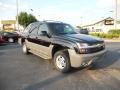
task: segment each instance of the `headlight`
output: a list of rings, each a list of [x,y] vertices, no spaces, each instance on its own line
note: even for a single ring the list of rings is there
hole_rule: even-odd
[[[83,54],[88,53],[88,47],[87,49],[88,45],[87,43],[77,43],[78,49],[80,50],[78,50],[80,54]]]
[[[88,44],[86,43],[77,43],[78,49],[79,49],[78,52],[82,54],[88,53]]]
[[[87,48],[88,46],[88,44],[86,43],[77,43],[77,47],[78,45],[79,49],[82,48]]]
[[[94,45],[89,45],[86,43],[76,43],[78,48],[77,49],[78,53],[82,54],[86,54],[92,52],[96,52],[104,49],[105,47],[105,43],[99,43],[101,44],[97,43]]]

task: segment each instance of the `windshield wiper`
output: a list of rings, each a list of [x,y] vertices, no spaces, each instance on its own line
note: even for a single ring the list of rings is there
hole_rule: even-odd
[[[69,33],[60,32],[62,33],[57,33],[60,34],[67,34]]]
[[[61,32],[56,34],[76,34],[76,32],[72,32],[64,33],[66,32]]]
[[[76,32],[70,32],[72,33],[68,33],[71,34],[76,34]]]

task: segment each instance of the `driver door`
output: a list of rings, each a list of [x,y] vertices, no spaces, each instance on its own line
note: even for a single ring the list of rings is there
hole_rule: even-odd
[[[46,31],[47,33],[48,34],[49,34],[49,30],[46,24],[43,23],[42,25],[41,23],[38,29],[38,33],[37,40],[39,42],[37,46],[37,48],[41,54],[44,58],[49,59],[51,58],[51,53],[53,45],[52,47],[51,43],[51,38],[46,35],[42,35],[41,31]]]

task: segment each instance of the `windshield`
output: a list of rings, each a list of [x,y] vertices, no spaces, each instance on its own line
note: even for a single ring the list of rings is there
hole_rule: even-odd
[[[76,33],[73,27],[68,24],[60,23],[50,23],[48,24],[50,29],[52,33],[56,35],[69,34],[76,34]]]

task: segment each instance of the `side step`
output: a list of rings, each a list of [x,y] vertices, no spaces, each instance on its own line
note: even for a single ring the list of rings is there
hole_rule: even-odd
[[[50,57],[44,54],[38,52],[34,50],[30,50],[28,51],[44,59],[52,59]]]

